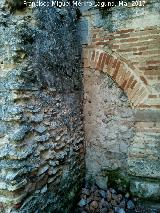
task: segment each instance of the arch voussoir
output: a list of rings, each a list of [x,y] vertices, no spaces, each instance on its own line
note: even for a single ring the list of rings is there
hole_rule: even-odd
[[[132,104],[134,107],[138,107],[148,96],[149,92],[147,87],[141,79],[139,75],[136,74],[135,68],[133,69],[123,60],[115,55],[106,52],[100,49],[85,49],[85,53],[83,57],[84,63],[84,68],[89,68],[98,70],[107,74],[111,77],[126,94],[127,95],[129,100]]]

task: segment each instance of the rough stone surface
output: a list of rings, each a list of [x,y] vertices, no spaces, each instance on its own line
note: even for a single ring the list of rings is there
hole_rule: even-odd
[[[155,200],[159,200],[160,198],[160,185],[158,181],[153,181],[152,179],[144,180],[136,180],[136,179],[131,181],[131,190],[133,194],[139,194],[139,196],[147,199],[154,198]]]
[[[81,70],[81,49],[77,35],[76,26],[77,19],[75,9],[67,8],[60,9],[55,7],[45,9],[41,7],[32,10],[27,8],[22,9],[15,1],[2,1],[0,7],[0,64],[0,143],[0,212],[70,212],[77,194],[81,185],[84,174],[84,153],[83,142],[84,138],[82,116],[82,93]]]
[[[118,174],[115,176],[116,172],[113,175],[114,177],[111,177],[113,172],[115,171],[120,171],[126,173],[128,153],[128,148],[133,140],[134,134],[134,115],[133,111],[130,107],[126,96],[117,86],[113,81],[113,80],[104,74],[98,71],[87,70],[84,74],[84,83],[85,99],[84,106],[85,124],[86,146],[86,166],[88,179],[91,176],[96,179],[96,181],[101,183],[101,185],[106,185],[107,181],[106,176],[107,173],[111,174],[110,179],[119,179]]]

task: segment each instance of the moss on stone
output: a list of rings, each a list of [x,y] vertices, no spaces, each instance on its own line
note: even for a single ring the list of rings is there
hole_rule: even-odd
[[[129,190],[130,184],[130,177],[127,175],[123,173],[124,172],[119,169],[115,170],[110,170],[104,171],[104,173],[107,177],[108,175],[108,186],[115,186],[125,191],[128,190]]]

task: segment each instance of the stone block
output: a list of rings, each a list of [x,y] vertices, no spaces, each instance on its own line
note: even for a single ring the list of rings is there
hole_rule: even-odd
[[[43,114],[38,114],[36,115],[35,115],[31,117],[31,121],[34,122],[38,123],[42,121],[43,121]]]
[[[133,179],[132,181],[131,179],[130,186],[130,190],[132,194],[139,197],[145,199],[143,198],[148,199],[152,199],[159,200],[160,198],[160,181],[154,181],[151,179],[149,180],[145,179],[147,180],[140,179],[142,180],[138,179]]]
[[[42,133],[46,131],[48,129],[44,126],[40,125],[35,128],[35,129],[38,133]]]
[[[160,111],[158,110],[136,110],[135,115],[135,121],[138,122],[159,122],[160,120]]]
[[[40,142],[44,142],[48,140],[49,140],[50,134],[49,133],[39,136],[37,136],[35,137],[35,141]]]
[[[99,188],[104,189],[108,188],[107,187],[108,177],[100,175],[97,175],[96,180],[96,184],[97,184]]]
[[[9,140],[14,141],[18,141],[23,140],[25,136],[31,129],[32,128],[26,125],[23,125],[21,126],[14,131],[14,132],[9,135]]]
[[[134,159],[129,159],[128,162],[129,168],[128,173],[135,176],[143,177],[156,178],[160,178],[160,171],[159,167],[160,165],[160,160],[155,159],[155,160],[150,159],[136,158],[138,159],[132,158]]]

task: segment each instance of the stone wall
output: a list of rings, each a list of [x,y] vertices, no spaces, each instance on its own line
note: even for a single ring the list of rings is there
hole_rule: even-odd
[[[159,5],[157,1],[148,1],[144,7],[134,7],[128,2],[128,6],[111,8],[103,13],[101,9],[89,8],[80,8],[80,14],[76,7],[41,7],[30,9],[17,0],[1,0],[0,13],[0,120],[0,212],[64,212],[71,212],[74,203],[81,187],[84,174],[84,150],[83,109],[85,118],[86,157],[87,177],[95,178],[103,188],[107,184],[114,184],[123,189],[130,187],[132,193],[141,197],[159,199],[160,195],[159,153],[160,149],[159,143],[160,135],[160,106],[159,41]],[[83,72],[81,62],[81,52],[83,48]],[[84,108],[83,99],[82,76],[84,84]]]
[[[105,74],[97,70],[89,70],[84,73],[84,88],[85,92],[84,101],[85,131],[86,138],[86,162],[87,172],[88,178],[92,177],[96,178],[96,182],[103,188],[107,186],[107,182],[106,173],[114,171],[120,175],[125,176],[126,174],[128,150],[129,145],[133,140],[135,130],[134,125],[134,115],[133,111],[130,106],[128,99],[121,89],[117,87],[117,84],[109,77]],[[114,183],[114,174],[112,177],[108,176],[110,182]],[[124,185],[128,183],[122,183]],[[127,188],[127,185],[123,187]]]
[[[83,142],[82,101],[81,64],[81,50],[76,29],[77,16],[75,11],[70,8],[37,8],[32,10],[28,8],[21,7],[12,1],[2,1],[0,11],[0,46],[1,50],[0,55],[1,64],[0,73],[0,148],[0,212],[70,212],[76,196],[79,192],[84,174],[84,153]]]
[[[98,180],[98,184],[110,184],[114,183],[121,187],[125,186],[130,187],[131,192],[139,197],[159,199],[160,195],[159,168],[160,163],[159,154],[159,147],[160,131],[159,127],[160,121],[159,117],[160,101],[159,81],[160,77],[159,71],[160,67],[159,54],[160,56],[159,33],[159,29],[160,25],[159,20],[159,2],[155,1],[147,1],[144,7],[134,7],[129,0],[127,6],[118,6],[100,10],[93,8],[82,13],[82,20],[87,22],[89,27],[88,34],[88,44],[84,43],[83,59],[84,67],[84,83],[85,101],[84,105],[85,123],[86,147],[86,161],[87,177],[91,177]],[[124,97],[127,97],[124,102]]]

